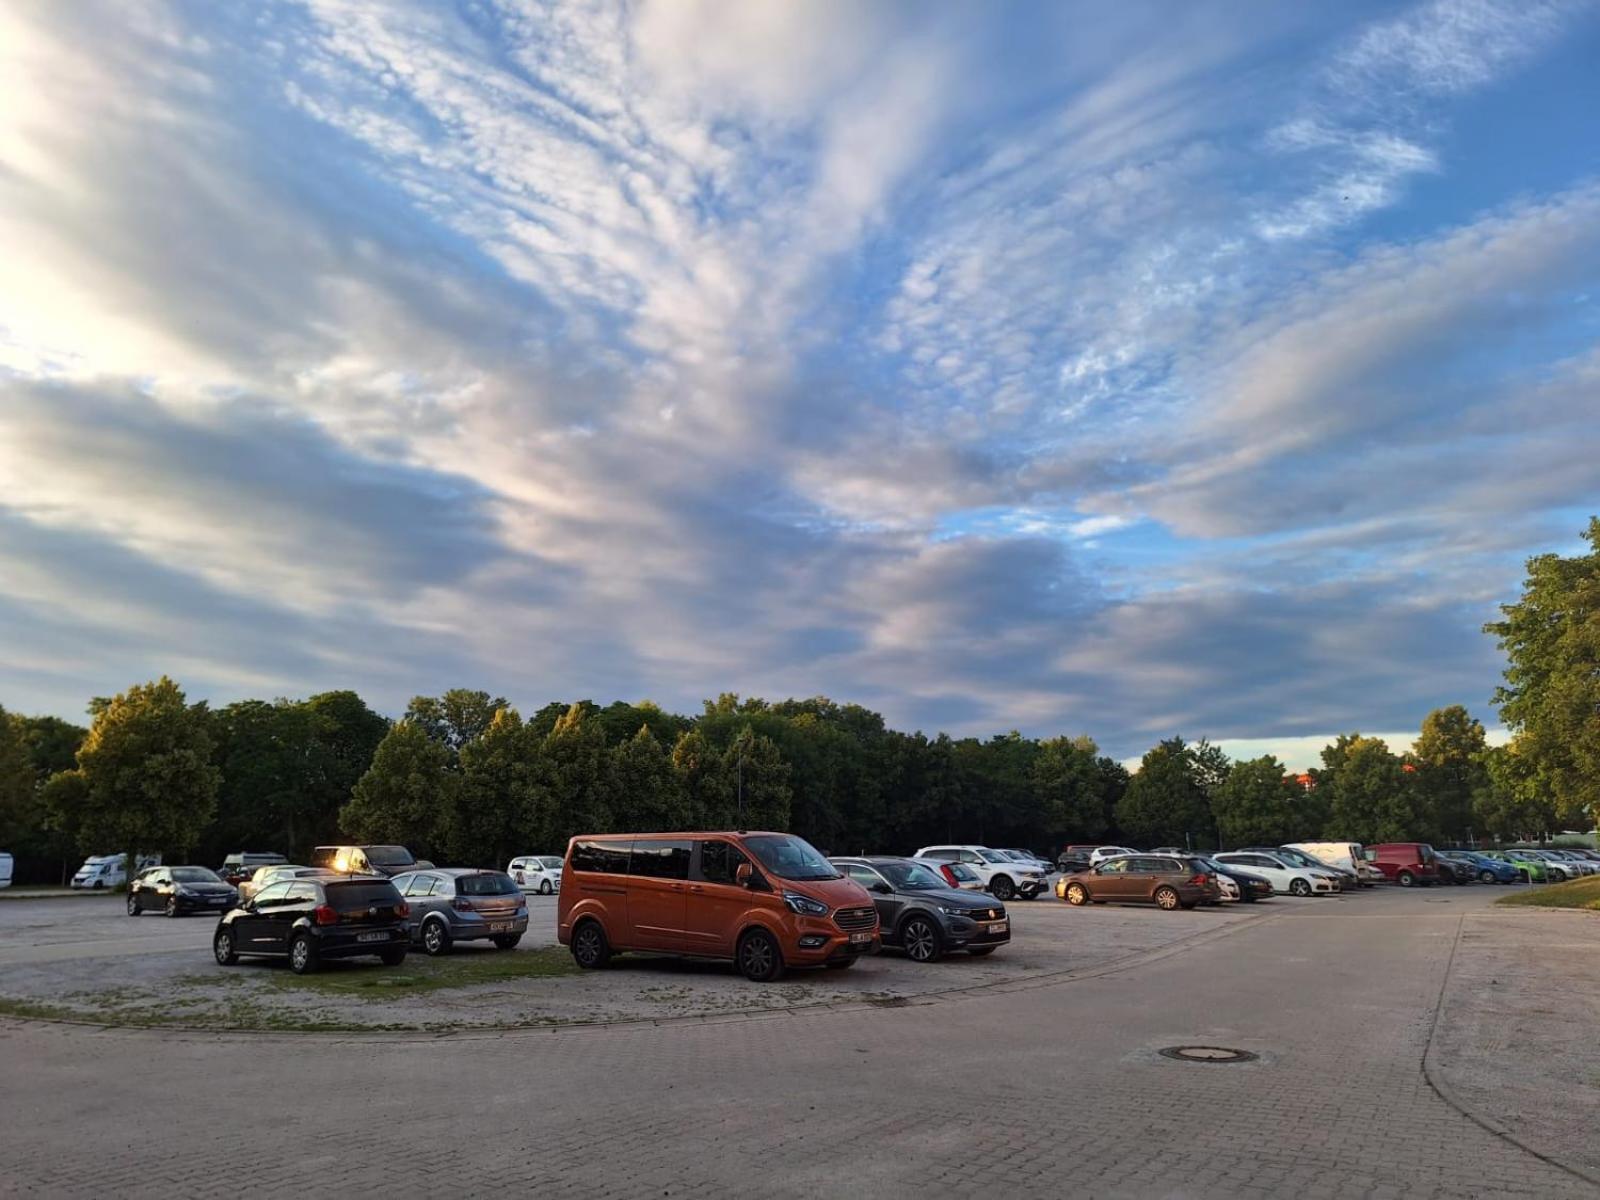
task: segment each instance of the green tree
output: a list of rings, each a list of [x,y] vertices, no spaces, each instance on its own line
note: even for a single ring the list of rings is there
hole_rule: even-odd
[[[1284,766],[1276,757],[1269,755],[1235,763],[1225,779],[1218,785],[1211,801],[1222,844],[1233,847],[1248,845],[1280,845],[1308,832],[1297,825],[1300,817],[1297,807],[1299,787],[1292,779],[1286,779]]]
[[[84,727],[53,716],[18,716],[14,714],[33,765],[37,781],[41,785],[55,773],[72,769],[76,764],[76,755],[88,732]]]
[[[1475,801],[1488,785],[1482,758],[1487,747],[1484,727],[1459,704],[1431,711],[1425,718],[1411,756],[1416,769],[1415,785],[1423,794],[1436,819],[1438,830],[1451,843],[1465,841],[1474,827]]]
[[[204,704],[188,705],[180,687],[165,676],[156,682],[134,686],[101,708],[77,757],[84,784],[77,831],[81,848],[122,847],[128,851],[130,876],[140,851],[161,849],[182,856],[197,843],[215,810],[219,773],[212,760],[211,720]]]
[[[511,857],[530,848],[528,841],[546,811],[540,741],[522,721],[515,709],[505,708],[499,711],[484,734],[462,747],[459,758],[461,772],[460,811],[452,822],[450,852],[458,862],[503,866]]]
[[[1214,845],[1215,823],[1206,799],[1193,749],[1180,736],[1163,741],[1146,753],[1116,809],[1116,823],[1122,836],[1146,844],[1192,845],[1197,849]]]
[[[691,827],[691,810],[685,789],[674,767],[673,760],[646,724],[641,724],[634,736],[612,747],[610,751],[610,789],[617,816],[614,828],[621,831],[643,832],[680,830]]]
[[[483,735],[494,720],[497,712],[509,706],[505,698],[489,696],[489,692],[459,688],[447,691],[440,697],[413,696],[404,717],[426,732],[428,736],[456,751]]]
[[[731,806],[728,789],[732,782],[723,778],[721,754],[698,728],[680,734],[669,757],[688,811],[688,823],[695,827],[708,829],[718,826],[722,814],[730,810]]]
[[[723,812],[714,827],[785,831],[791,827],[791,806],[790,770],[775,741],[746,727],[722,754],[721,770],[725,783],[721,790],[731,807]],[[744,819],[739,822],[738,805],[742,794]]]
[[[1098,747],[1087,735],[1074,738],[1058,737],[1041,742],[1030,772],[1036,807],[1047,827],[1049,836],[1054,842],[1095,840],[1104,835],[1107,823],[1102,794],[1102,777],[1097,763]]]
[[[1537,764],[1524,750],[1519,738],[1508,745],[1487,748],[1479,758],[1487,783],[1475,796],[1473,810],[1474,828],[1481,836],[1503,842],[1538,839],[1555,825],[1554,808],[1540,779]]]
[[[1507,657],[1504,685],[1497,689],[1495,700],[1503,723],[1516,734],[1523,753],[1549,789],[1558,826],[1588,829],[1600,819],[1600,517],[1593,517],[1584,535],[1591,552],[1568,558],[1549,553],[1529,559],[1521,597],[1516,603],[1500,606],[1505,619],[1485,625]]]
[[[440,854],[455,835],[458,793],[461,783],[450,748],[413,721],[403,720],[392,727],[377,748],[371,765],[354,786],[352,797],[339,814],[343,832],[357,841],[371,843],[400,842],[422,857]]]
[[[581,704],[574,704],[556,723],[542,744],[543,783],[550,797],[549,824],[551,844],[561,845],[574,835],[610,830],[614,815],[608,790],[609,761],[603,729],[595,715]]]
[[[25,740],[22,719],[12,716],[0,705],[0,845],[15,846],[34,829],[35,795],[37,783],[36,771]]]
[[[1334,756],[1337,765],[1331,773],[1332,800],[1331,824],[1341,837],[1369,844],[1430,838],[1433,821],[1423,810],[1418,793],[1402,762],[1381,739],[1354,735],[1347,741],[1342,738]]]

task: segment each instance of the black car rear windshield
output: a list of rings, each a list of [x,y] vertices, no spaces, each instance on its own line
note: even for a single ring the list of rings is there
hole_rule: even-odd
[[[386,882],[362,882],[332,883],[324,885],[328,903],[336,910],[345,911],[376,906],[391,906],[400,902],[400,897],[393,885]]]
[[[367,846],[363,851],[369,863],[375,866],[396,867],[415,865],[415,859],[406,848],[399,846]]]
[[[494,896],[519,894],[519,889],[509,876],[501,872],[486,872],[478,874],[466,875],[457,878],[457,894],[464,896]]]

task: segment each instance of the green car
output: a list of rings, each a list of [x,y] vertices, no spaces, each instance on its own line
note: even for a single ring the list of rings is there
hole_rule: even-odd
[[[1511,863],[1524,873],[1532,882],[1546,882],[1549,877],[1547,865],[1543,860],[1523,854],[1515,850],[1508,851],[1485,851],[1485,855]]]

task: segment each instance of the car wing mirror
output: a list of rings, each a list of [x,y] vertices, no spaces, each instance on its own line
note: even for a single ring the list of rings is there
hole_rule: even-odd
[[[745,887],[751,887],[754,875],[752,865],[747,862],[737,865],[735,873],[735,881],[738,886]]]
[[[892,888],[887,883],[879,882],[871,885],[870,890],[875,893],[884,894],[892,894]]]

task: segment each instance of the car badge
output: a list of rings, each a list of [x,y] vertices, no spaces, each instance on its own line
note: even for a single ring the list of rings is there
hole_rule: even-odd
[[[374,905],[374,907],[369,907],[368,914],[369,916],[373,916],[377,915],[377,909]]]

